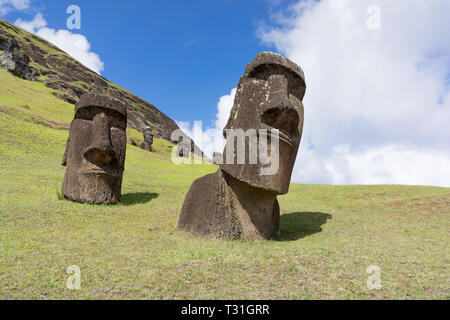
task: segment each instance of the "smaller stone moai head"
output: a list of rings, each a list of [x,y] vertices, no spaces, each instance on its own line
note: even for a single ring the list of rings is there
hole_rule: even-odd
[[[147,125],[144,129],[143,132],[144,141],[141,144],[141,148],[148,151],[152,151],[153,137],[154,136],[152,131],[151,127]]]
[[[120,200],[126,150],[127,104],[121,101],[104,95],[88,93],[82,96],[75,107],[75,116],[70,126],[66,149],[62,163],[66,168],[62,190],[66,199],[84,203],[99,204],[113,204]]]
[[[153,143],[153,134],[152,130],[150,126],[146,126],[144,130],[144,140],[149,142],[152,143]]]
[[[276,194],[283,194],[287,193],[302,134],[304,117],[304,108],[302,102],[306,89],[304,74],[300,67],[285,57],[271,52],[264,52],[257,55],[253,61],[247,67],[239,82],[235,99],[228,122],[224,129],[224,137],[228,140],[224,152],[224,162],[221,166],[222,170],[238,180],[245,182],[251,186]],[[267,155],[277,155],[277,159],[272,159],[271,163],[264,162],[258,157],[255,162],[251,163],[250,158],[252,150],[250,144],[251,138],[245,136],[245,163],[240,163],[236,158],[239,150],[237,148],[230,152],[228,143],[235,141],[235,134],[239,130],[247,132],[256,131],[256,143],[259,147],[263,130],[267,131]],[[263,169],[272,165],[276,161],[276,170],[271,174],[262,174]],[[272,150],[271,139],[278,139],[278,150]],[[230,164],[226,159],[230,154],[234,161]]]

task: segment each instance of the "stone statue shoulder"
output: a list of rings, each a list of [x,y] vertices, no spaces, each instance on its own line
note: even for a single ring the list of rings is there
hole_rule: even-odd
[[[191,186],[186,196],[181,212],[178,224],[178,228],[191,232],[201,236],[209,234],[212,230],[215,213],[217,209],[216,202],[220,186],[219,172],[210,174],[195,180]]]

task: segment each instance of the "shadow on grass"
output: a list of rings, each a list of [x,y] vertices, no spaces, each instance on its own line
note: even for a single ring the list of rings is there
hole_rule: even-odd
[[[145,204],[158,197],[160,195],[157,193],[148,193],[144,192],[144,193],[139,192],[137,193],[131,193],[125,194],[121,196],[120,204],[122,205],[129,206],[137,204]]]
[[[289,241],[301,239],[311,235],[323,231],[322,227],[327,221],[332,218],[332,215],[330,214],[318,212],[295,212],[293,213],[283,214],[280,218],[280,230],[276,241]]]

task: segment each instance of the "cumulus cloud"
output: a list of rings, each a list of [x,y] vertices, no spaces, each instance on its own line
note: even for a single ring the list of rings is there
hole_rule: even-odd
[[[220,131],[222,132],[227,122],[232,108],[236,93],[237,88],[233,88],[230,93],[230,94],[222,96],[219,100],[217,107],[218,112],[217,114],[217,118],[215,124],[215,128]]]
[[[214,127],[204,128],[203,124],[195,121],[193,125],[188,122],[182,121],[176,121],[182,131],[194,140],[197,145],[204,153],[207,157],[212,158],[214,152],[222,152],[225,146],[225,140],[223,137],[223,130],[228,120],[236,93],[236,88],[233,88],[229,94],[220,97],[217,107],[217,114]]]
[[[13,10],[23,10],[29,8],[30,2],[30,0],[0,0],[0,15],[4,15]]]
[[[293,177],[301,177],[303,182],[306,176],[312,183],[323,183],[340,185],[357,184],[396,184],[419,185],[448,186],[450,174],[450,154],[446,151],[435,150],[414,146],[407,146],[400,144],[387,144],[377,147],[372,147],[360,150],[353,150],[347,145],[337,145],[328,153],[323,155],[319,154],[313,149],[308,149],[303,145],[299,153],[300,158],[297,162]]]
[[[58,30],[47,27],[47,22],[40,12],[30,21],[26,21],[22,19],[18,19],[15,24],[20,27],[39,36],[52,43],[76,59],[84,65],[99,74],[104,70],[104,64],[101,60],[98,54],[91,51],[91,45],[85,36],[80,34],[76,34],[64,29]]]
[[[450,89],[449,84],[450,62],[450,43],[442,38],[442,30],[450,30],[450,2],[435,0],[424,2],[420,0],[375,1],[357,0],[323,0],[319,2],[310,0],[300,2],[281,14],[275,15],[275,26],[267,26],[258,32],[260,38],[297,63],[304,69],[308,87],[304,101],[305,109],[305,125],[302,145],[293,175],[293,181],[306,183],[363,184],[416,184],[450,186]],[[373,11],[367,9],[375,3],[380,13],[380,29],[369,29],[366,24]]]
[[[305,125],[301,146],[291,181],[301,183],[354,184],[402,184],[450,186],[450,43],[442,37],[442,31],[450,29],[450,1],[399,0],[393,1],[359,0],[303,0],[282,12],[274,13],[272,22],[259,30],[257,34],[266,43],[274,46],[275,50],[295,61],[304,69],[308,88],[304,101],[305,109]],[[226,123],[233,100],[231,94],[220,98],[216,126],[220,128]],[[379,29],[370,29],[370,21],[377,10],[380,14]],[[223,145],[216,142],[218,147],[210,146],[208,151],[222,151]]]
[[[16,20],[15,25],[16,25],[32,33],[36,33],[38,29],[40,29],[47,26],[47,21],[46,21],[41,13],[38,13],[34,18],[33,20],[29,21],[24,20],[20,18]]]

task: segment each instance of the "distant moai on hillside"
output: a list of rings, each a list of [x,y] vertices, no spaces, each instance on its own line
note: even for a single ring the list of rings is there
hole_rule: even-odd
[[[146,126],[143,133],[144,140],[141,144],[140,147],[145,150],[150,151],[152,151],[152,147],[153,141],[154,136],[152,130],[150,126]]]

